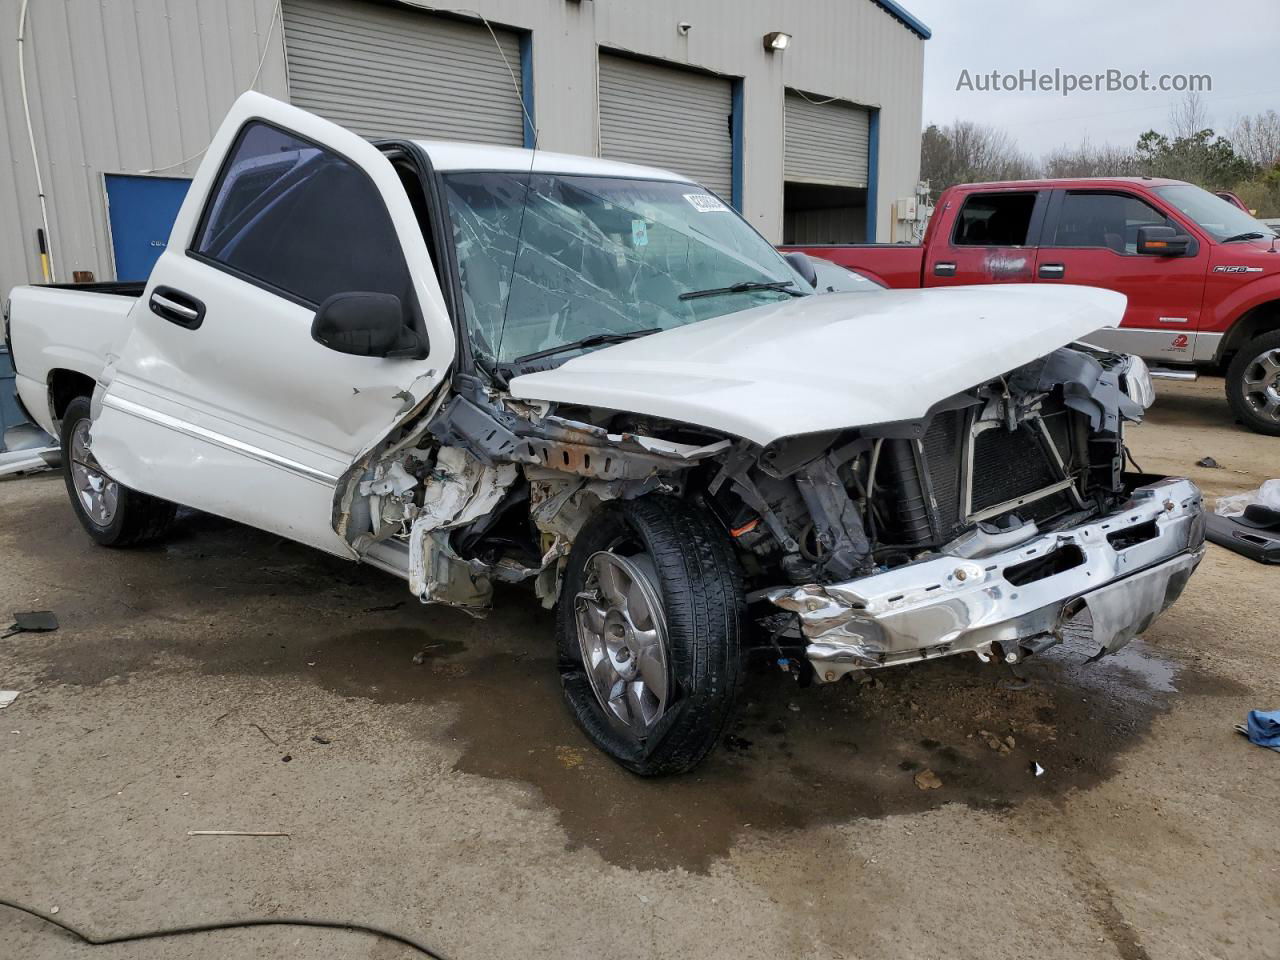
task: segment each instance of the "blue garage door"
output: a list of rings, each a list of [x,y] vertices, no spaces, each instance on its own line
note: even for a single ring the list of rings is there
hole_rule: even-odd
[[[189,179],[146,176],[107,174],[105,178],[109,220],[117,281],[144,281],[165,247],[176,216],[190,184]]]

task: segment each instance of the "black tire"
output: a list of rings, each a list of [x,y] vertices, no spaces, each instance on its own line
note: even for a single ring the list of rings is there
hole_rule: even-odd
[[[169,529],[176,515],[176,506],[169,502],[135,491],[117,483],[117,495],[115,508],[109,523],[100,523],[89,515],[78,494],[73,476],[72,438],[78,423],[90,421],[90,400],[82,396],[71,401],[62,418],[60,432],[64,480],[73,509],[79,521],[89,535],[99,544],[110,547],[128,547],[142,544],[159,538]]]
[[[1257,337],[1241,345],[1227,369],[1226,378],[1226,395],[1233,412],[1240,421],[1253,431],[1270,436],[1280,436],[1280,419],[1264,414],[1255,404],[1259,403],[1259,394],[1250,394],[1245,380],[1259,373],[1258,364],[1259,359],[1269,354],[1280,359],[1280,329]],[[1280,380],[1276,380],[1271,390],[1280,390]]]
[[[731,717],[742,673],[745,603],[741,570],[728,538],[702,509],[668,496],[650,495],[632,501],[609,501],[582,527],[570,552],[557,611],[558,660],[564,695],[572,716],[590,740],[625,768],[644,777],[683,773],[697,766],[714,748]],[[587,580],[586,562],[597,552],[607,550],[649,554],[665,614],[669,679],[667,710],[642,737],[620,726],[597,699],[585,670],[579,642],[575,603]]]

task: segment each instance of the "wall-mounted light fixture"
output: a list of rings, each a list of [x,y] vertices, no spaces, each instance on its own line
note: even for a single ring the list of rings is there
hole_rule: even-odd
[[[772,52],[786,50],[792,38],[791,35],[784,32],[776,31],[766,34],[763,38],[763,44],[766,51]]]
[[[681,36],[687,36],[691,30],[693,25],[689,22],[681,21],[676,25],[677,33]]]

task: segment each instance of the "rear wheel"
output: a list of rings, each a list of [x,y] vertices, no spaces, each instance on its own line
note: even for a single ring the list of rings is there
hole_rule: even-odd
[[[1241,346],[1228,368],[1226,379],[1226,391],[1229,402],[1236,416],[1255,432],[1280,437],[1280,331],[1274,331],[1249,341]]]
[[[557,617],[559,666],[565,698],[576,721],[592,741],[628,770],[646,776],[680,773],[693,768],[713,749],[731,715],[741,674],[744,603],[739,566],[727,539],[702,510],[670,497],[650,496],[631,501],[610,501],[582,527],[569,556]]]
[[[120,484],[105,473],[92,454],[90,432],[90,403],[87,397],[77,397],[68,405],[61,422],[61,442],[64,479],[73,508],[81,524],[94,540],[105,546],[120,547],[136,545],[158,538],[169,528],[176,514],[176,507],[171,503],[135,491]]]

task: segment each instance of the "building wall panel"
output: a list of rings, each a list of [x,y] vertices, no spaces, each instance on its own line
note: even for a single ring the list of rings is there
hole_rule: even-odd
[[[741,79],[743,99],[743,214],[771,240],[781,239],[784,166],[784,91],[788,87],[880,110],[876,235],[887,239],[892,199],[914,193],[919,163],[924,41],[870,0],[589,0],[470,0],[466,5],[422,0],[409,5],[442,12],[470,7],[500,26],[532,31],[534,104],[540,147],[592,155],[600,149],[597,66],[600,48],[618,50]],[[53,248],[59,279],[70,279],[73,270],[92,270],[101,280],[111,277],[102,174],[150,171],[189,177],[230,102],[251,84],[268,95],[288,99],[283,33],[276,19],[277,0],[31,0],[26,57],[33,121],[46,183]],[[4,138],[0,192],[0,291],[40,277],[34,237],[40,214],[19,92],[15,43],[20,0],[0,0],[0,116]],[[795,38],[785,53],[765,52],[762,35],[778,29]],[[676,28],[681,21],[692,25],[684,36]]]
[[[111,279],[111,261],[102,176],[106,173],[162,172],[174,176],[192,176],[201,154],[234,98],[248,87],[265,52],[256,90],[287,99],[281,30],[277,23],[267,47],[267,34],[276,11],[276,0],[34,0],[29,4],[25,56],[31,113],[48,203],[52,252],[59,280],[70,280],[74,270],[89,270],[99,279]],[[0,114],[4,143],[0,158],[6,166],[0,185],[0,294],[17,284],[41,279],[35,232],[41,221],[34,172],[22,109],[16,42],[21,0],[0,0],[0,20],[4,37],[0,52]]]

